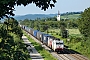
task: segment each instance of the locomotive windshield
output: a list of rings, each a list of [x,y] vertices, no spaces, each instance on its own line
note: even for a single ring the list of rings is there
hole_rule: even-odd
[[[64,43],[59,43],[61,42],[57,43],[55,44],[57,45],[62,45]]]

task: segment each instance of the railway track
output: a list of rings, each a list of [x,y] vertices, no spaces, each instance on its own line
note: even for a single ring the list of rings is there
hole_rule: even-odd
[[[62,59],[63,60],[72,60],[64,54],[59,54],[59,55]]]
[[[81,54],[70,54],[70,56],[71,56],[78,60],[89,60],[83,57],[79,55]]]
[[[73,56],[79,59],[84,60],[88,60],[88,59],[80,54],[73,54]]]
[[[90,60],[80,54],[73,51],[70,51],[66,50],[66,52],[68,52],[70,56],[77,60]]]
[[[67,50],[65,50],[65,53],[62,53],[62,54],[58,54],[56,52],[51,52],[51,49],[47,47],[47,46],[42,44],[42,42],[41,42],[31,35],[31,34],[29,34],[28,32],[26,32],[31,38],[33,38],[36,42],[40,43],[46,50],[48,50],[54,57],[56,57],[58,60],[89,60],[87,58],[79,54],[72,54],[72,53],[75,53],[71,51],[67,51]],[[69,53],[67,54],[67,53]],[[72,52],[72,53],[71,52]],[[65,54],[66,53],[66,54]]]
[[[70,51],[76,54],[71,54],[71,56],[74,56],[72,57],[77,58],[77,60],[89,60],[87,58],[83,56],[72,51]]]

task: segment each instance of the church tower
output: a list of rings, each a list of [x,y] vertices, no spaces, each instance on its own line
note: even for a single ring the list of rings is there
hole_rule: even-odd
[[[60,21],[60,12],[58,10],[57,21]]]

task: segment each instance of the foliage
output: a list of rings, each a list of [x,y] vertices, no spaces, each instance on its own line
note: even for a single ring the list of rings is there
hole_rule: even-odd
[[[90,37],[86,38],[88,37],[84,37],[79,33],[78,29],[69,29],[69,32],[70,36],[69,37],[70,41],[66,41],[68,40],[65,38],[60,37],[62,36],[57,35],[54,33],[51,34],[56,37],[62,39],[60,40],[64,40],[64,44],[69,47],[69,48],[74,50],[86,56],[90,59]],[[56,32],[60,29],[53,29],[54,32],[55,31]],[[52,30],[52,29],[50,29],[49,32],[53,31]],[[49,34],[50,34],[51,33],[49,33]],[[73,35],[72,36],[72,34],[73,34]]]
[[[50,8],[54,7],[54,5],[56,2],[56,0],[23,0],[25,1],[19,0],[1,0],[0,3],[0,18],[7,17],[10,15],[14,16],[13,10],[14,12],[15,8],[14,6],[18,5],[16,6],[20,5],[24,5],[25,6],[29,4],[34,3],[35,5],[43,10],[45,10],[49,8],[47,7],[52,7]],[[54,3],[51,3],[52,2]]]
[[[21,25],[25,25],[32,28],[42,31],[44,31],[46,30],[43,30],[43,26],[44,28],[47,24],[48,28],[50,28],[54,29],[55,27],[55,29],[59,28],[59,30],[62,25],[66,28],[76,28],[78,27],[77,20],[76,19],[74,20],[75,19],[71,20],[63,21],[65,20],[61,21],[56,21],[56,19],[55,18],[57,17],[55,17],[50,18],[46,18],[42,19],[38,18],[34,20],[24,19],[26,20],[20,21],[21,23]],[[68,25],[68,23],[69,23],[69,24]],[[67,26],[68,26],[69,27],[67,27]]]
[[[63,23],[62,21],[60,28],[60,34],[62,37],[63,38],[67,38],[68,36],[68,30],[66,30],[65,25],[64,21]]]
[[[16,34],[20,36],[21,37],[22,37],[22,33],[23,34],[20,27],[18,25],[17,19],[16,21],[14,18],[8,18],[10,19],[6,19],[4,23],[7,28],[8,31]]]
[[[90,26],[89,28],[90,24],[90,13],[89,15],[90,11],[90,7],[86,9],[85,10],[81,15],[81,17],[78,22],[79,28],[79,29],[81,33],[82,34],[86,37],[88,37],[90,34]]]
[[[79,20],[77,19],[70,19],[58,21],[53,20],[55,21],[52,21],[52,19],[44,18],[46,19],[40,19],[34,20],[34,28],[36,28],[36,24],[35,26],[36,22],[38,21],[38,24],[37,25],[39,25],[40,29],[40,31],[44,30],[40,28],[44,28],[43,27],[42,25],[48,25],[49,27],[48,31],[50,32],[48,33],[56,37],[62,39],[60,40],[64,40],[65,45],[66,45],[70,46],[68,47],[86,56],[90,57],[90,50],[89,52],[90,48],[89,49],[90,45],[89,47],[90,43],[90,34],[89,36],[90,32],[90,26],[89,28],[90,24],[89,21],[90,23],[90,16],[89,11],[90,13],[90,8],[86,9],[81,15],[81,16]],[[62,38],[59,34],[56,33],[61,33],[59,32],[64,30],[67,29],[69,30],[69,36],[70,42],[69,40],[68,42],[66,38]],[[62,29],[63,30],[60,29],[61,27]],[[50,28],[51,30],[52,31],[49,30]],[[56,32],[51,32],[54,31]],[[28,23],[27,21],[26,23]],[[80,30],[80,32],[78,31]],[[31,20],[30,21],[31,23]],[[72,29],[73,28],[75,29]],[[78,29],[79,27],[79,30]]]
[[[5,24],[3,24],[3,26],[0,27],[0,52],[1,54],[0,54],[0,60],[28,60],[29,59],[29,54],[28,54],[27,50],[21,38],[22,34],[20,35],[17,34],[18,32],[21,32],[22,33],[21,30],[18,28],[18,24],[16,23],[15,22],[18,22],[15,20],[15,22],[11,20],[9,22],[11,23],[8,24],[8,27],[11,28],[11,29],[13,32],[9,31],[6,29],[7,28]],[[14,30],[12,30],[14,28],[16,27],[17,28],[15,31]],[[12,23],[14,24],[12,28]],[[14,32],[17,31],[17,33],[14,33]],[[18,31],[17,31],[18,30]]]
[[[68,15],[79,14],[83,13],[81,12],[83,11],[79,12],[68,12],[61,14],[61,16]]]

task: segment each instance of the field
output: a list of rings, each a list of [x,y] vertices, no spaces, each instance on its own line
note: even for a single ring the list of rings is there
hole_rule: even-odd
[[[69,35],[74,35],[72,36],[77,35],[77,36],[80,35],[81,36],[79,29],[68,29],[69,33]],[[53,32],[60,33],[60,29],[50,29],[47,31],[51,32],[52,31]]]
[[[61,16],[62,19],[67,18],[71,19],[75,19],[80,17],[80,14],[73,14],[71,15],[67,15]]]
[[[60,31],[60,29],[49,29],[48,31],[50,32],[48,33],[54,36],[63,40],[64,40],[66,46],[67,45],[68,45],[67,41],[66,40],[68,39],[64,38],[63,39],[60,35],[59,37]],[[69,36],[76,37],[81,37],[83,35],[80,34],[79,29],[68,29],[69,33]],[[57,35],[57,33],[58,33],[58,34]]]

